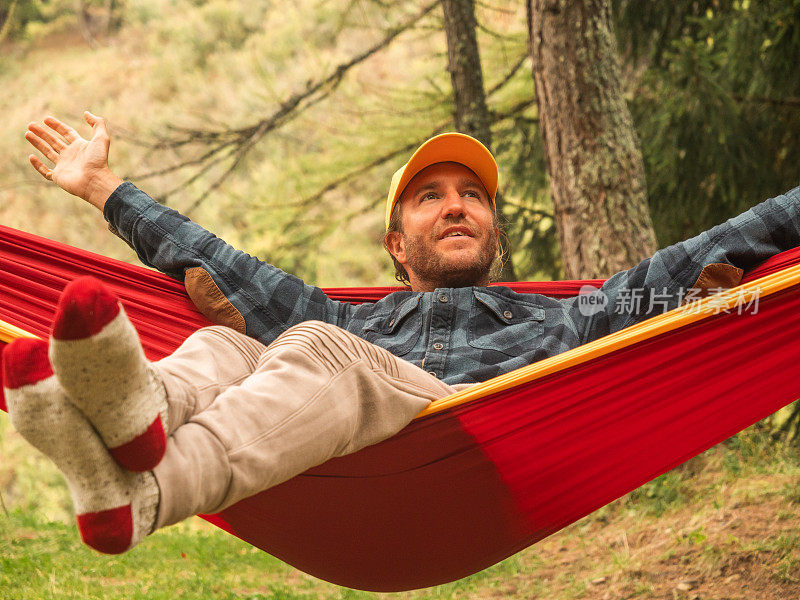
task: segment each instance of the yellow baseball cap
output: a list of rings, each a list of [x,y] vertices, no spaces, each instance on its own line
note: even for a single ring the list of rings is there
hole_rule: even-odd
[[[416,174],[430,165],[443,162],[454,162],[464,165],[476,174],[485,188],[494,206],[494,201],[498,185],[498,167],[490,151],[478,140],[468,135],[457,133],[444,133],[429,139],[416,150],[407,163],[394,173],[387,199],[386,212],[386,228],[388,229],[392,211],[403,191]]]

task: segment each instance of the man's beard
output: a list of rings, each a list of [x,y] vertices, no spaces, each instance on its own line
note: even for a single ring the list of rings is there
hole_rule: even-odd
[[[487,281],[489,273],[497,253],[497,243],[495,237],[484,233],[484,238],[479,247],[476,255],[472,259],[448,256],[436,247],[439,240],[429,235],[405,236],[405,247],[407,262],[407,269],[412,270],[420,280],[433,284],[438,288],[451,288],[472,286]]]

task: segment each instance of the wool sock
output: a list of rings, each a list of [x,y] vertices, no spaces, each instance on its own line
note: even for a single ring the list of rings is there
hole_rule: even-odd
[[[67,285],[59,300],[54,321],[50,349],[50,357],[56,376],[70,399],[86,416],[97,431],[118,464],[132,471],[145,471],[153,469],[163,457],[166,447],[167,402],[164,386],[145,357],[137,333],[114,294],[93,277],[81,277]]]
[[[159,490],[152,472],[130,472],[118,466],[110,456],[104,444],[85,417],[70,401],[54,375],[48,359],[47,343],[43,340],[24,338],[14,341],[3,350],[3,368],[5,395],[12,424],[25,439],[52,460],[65,476],[72,496],[79,530],[84,543],[103,553],[116,554],[130,549],[153,530],[159,501]]]

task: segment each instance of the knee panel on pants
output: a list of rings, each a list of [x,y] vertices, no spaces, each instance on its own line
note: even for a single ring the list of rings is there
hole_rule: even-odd
[[[384,350],[335,325],[319,321],[310,320],[302,322],[289,328],[271,344],[262,358],[262,362],[278,353],[299,353],[302,357],[313,361],[331,372],[335,372],[356,361],[361,360],[368,362],[372,368],[391,369],[390,355]]]

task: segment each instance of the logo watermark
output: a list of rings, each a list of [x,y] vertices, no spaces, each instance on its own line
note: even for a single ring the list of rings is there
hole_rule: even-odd
[[[588,317],[603,312],[608,304],[608,298],[606,294],[599,289],[589,285],[584,285],[580,288],[577,300],[579,310],[582,315]]]
[[[653,315],[666,312],[682,305],[688,314],[733,314],[758,314],[761,291],[759,287],[748,288],[742,287],[732,290],[725,288],[679,288],[673,292],[664,288],[660,291],[654,288],[625,288],[618,291],[612,302],[607,294],[602,290],[589,285],[584,285],[580,289],[576,300],[580,314],[589,317],[603,312],[621,315]]]

